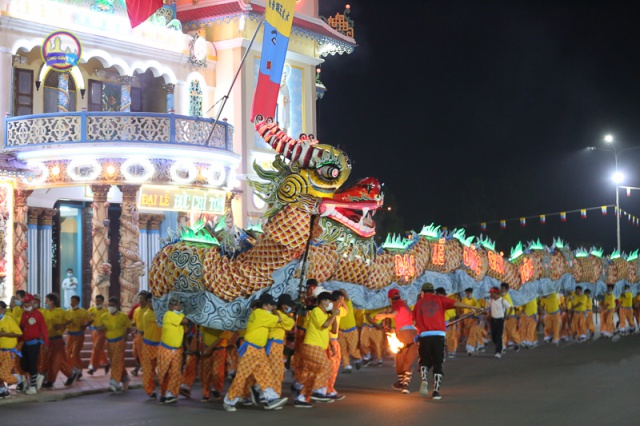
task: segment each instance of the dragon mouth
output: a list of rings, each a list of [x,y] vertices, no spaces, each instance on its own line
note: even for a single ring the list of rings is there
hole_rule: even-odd
[[[330,199],[324,199],[319,208],[321,217],[327,217],[345,226],[361,237],[366,238],[372,237],[375,233],[375,221],[372,219],[376,212],[382,205],[382,201],[343,202]]]

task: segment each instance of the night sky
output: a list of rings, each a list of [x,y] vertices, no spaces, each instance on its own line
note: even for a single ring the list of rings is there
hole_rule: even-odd
[[[387,219],[377,216],[381,232],[415,229],[432,222],[453,228],[468,223],[467,235],[481,234],[480,222],[516,218],[502,231],[497,223],[489,223],[486,234],[496,240],[497,248],[506,252],[517,242],[540,238],[548,246],[557,235],[572,245],[602,246],[608,254],[615,248],[615,218],[612,207],[606,217],[599,211],[589,211],[586,220],[577,213],[569,213],[564,224],[558,216],[548,216],[544,226],[536,218],[528,219],[526,228],[519,225],[518,217],[615,204],[615,187],[610,178],[614,170],[613,152],[587,151],[588,145],[607,149],[602,136],[613,133],[618,149],[640,146],[640,6],[633,2],[584,1],[407,1],[355,0],[350,2],[358,46],[351,55],[329,56],[322,66],[321,79],[329,90],[318,104],[318,140],[343,148],[354,162],[352,177],[375,176],[383,183],[394,214]],[[623,185],[640,186],[640,150],[620,154],[619,168],[627,175]],[[640,248],[640,229],[621,218],[623,251]],[[620,207],[640,218],[640,191],[631,192],[630,198],[620,189]],[[327,17],[344,10],[345,1],[320,0],[320,14]]]

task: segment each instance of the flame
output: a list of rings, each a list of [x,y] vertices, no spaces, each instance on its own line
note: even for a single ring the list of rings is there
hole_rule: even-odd
[[[390,349],[392,353],[397,354],[404,346],[404,344],[400,341],[398,339],[394,331],[390,333],[387,333],[387,338],[389,346]]]

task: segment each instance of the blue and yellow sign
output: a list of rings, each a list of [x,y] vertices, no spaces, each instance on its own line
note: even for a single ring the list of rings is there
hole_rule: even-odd
[[[42,47],[42,56],[45,64],[59,71],[65,71],[77,66],[82,54],[82,47],[78,38],[72,33],[65,31],[56,31],[47,36]]]

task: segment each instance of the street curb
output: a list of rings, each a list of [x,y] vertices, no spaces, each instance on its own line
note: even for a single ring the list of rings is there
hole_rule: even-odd
[[[97,394],[109,392],[109,387],[104,388],[78,391],[73,391],[65,392],[64,390],[58,391],[41,391],[36,395],[32,396],[21,394],[15,396],[13,395],[9,398],[0,400],[0,406],[5,405],[19,403],[35,403],[54,402],[81,396]],[[144,386],[141,384],[131,384],[128,389],[139,389]]]

